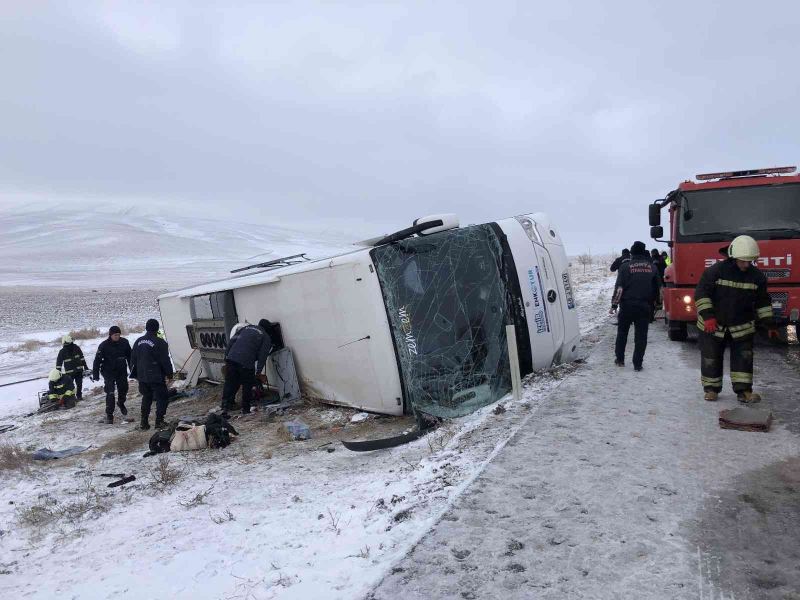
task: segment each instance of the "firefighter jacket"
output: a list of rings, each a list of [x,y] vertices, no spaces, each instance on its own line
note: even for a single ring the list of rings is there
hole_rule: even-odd
[[[49,382],[48,399],[55,402],[60,402],[65,398],[70,398],[75,396],[73,379],[68,375],[62,375],[58,380]]]
[[[74,343],[70,343],[64,345],[58,353],[56,367],[60,369],[67,374],[76,375],[84,370],[89,370],[83,354],[79,346]]]
[[[622,263],[618,272],[612,306],[616,308],[618,304],[651,304],[659,298],[660,281],[656,267],[652,264],[649,255],[632,255],[631,260]]]
[[[147,383],[151,384],[164,383],[165,378],[172,378],[173,371],[167,342],[157,336],[156,332],[149,332],[135,341],[131,353],[131,377],[135,378],[141,383]]]
[[[127,375],[131,359],[131,346],[126,338],[121,338],[116,343],[109,337],[100,344],[96,353],[93,364],[93,376],[96,381],[102,371],[103,377],[109,377],[113,378],[122,375]]]
[[[225,352],[225,359],[234,362],[247,369],[252,369],[256,364],[256,373],[262,372],[268,356],[273,346],[271,338],[262,328],[256,325],[247,325],[238,332],[229,342]]]
[[[773,324],[773,313],[770,298],[767,292],[767,278],[756,266],[750,266],[747,271],[741,271],[733,258],[709,266],[704,272],[695,290],[695,305],[698,313],[697,326],[703,332],[706,319],[713,318],[717,319],[717,329],[714,335],[723,339],[728,332],[735,339],[754,335],[756,319],[767,325]]]

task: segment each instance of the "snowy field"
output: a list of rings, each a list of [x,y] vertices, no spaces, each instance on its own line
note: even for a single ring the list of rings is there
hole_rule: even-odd
[[[352,424],[353,410],[314,406],[303,408],[299,415],[312,425],[311,441],[286,441],[279,433],[281,421],[298,416],[289,414],[265,423],[259,416],[234,422],[242,436],[227,449],[166,456],[168,465],[160,457],[142,458],[149,435],[126,425],[100,426],[96,421],[103,415],[102,393],[96,393],[71,411],[22,419],[8,411],[0,422],[16,424],[18,429],[2,434],[7,459],[9,444],[23,453],[42,447],[92,446],[84,454],[46,464],[29,463],[20,457],[21,467],[2,472],[6,483],[0,493],[0,591],[18,598],[142,598],[190,595],[195,598],[362,598],[428,531],[499,452],[531,411],[576,368],[569,365],[527,378],[521,402],[502,401],[503,411],[491,406],[469,416],[452,421],[416,442],[385,451],[360,454],[346,451],[337,442],[408,426],[407,420],[374,417]],[[572,270],[584,336],[591,343],[606,318],[612,282],[606,264]],[[212,389],[170,406],[171,417],[209,408],[219,401],[219,390]],[[121,488],[107,490],[100,473],[134,473],[138,480]],[[128,401],[132,418],[138,419],[138,398],[134,395]],[[10,388],[0,388],[0,404],[9,401]],[[53,561],[55,553],[80,560]],[[90,343],[83,348],[91,362]]]
[[[56,211],[47,208],[0,212],[0,255],[4,258],[0,266],[0,287],[59,287],[87,290],[105,288],[138,289],[169,289],[224,277],[231,269],[307,251],[311,256],[325,256],[353,248],[350,243],[381,233],[372,231],[332,232],[323,230],[315,233],[302,232],[275,224],[266,226],[245,222],[230,222],[218,219],[206,219],[187,214],[150,213],[139,208],[100,206],[94,210]]]

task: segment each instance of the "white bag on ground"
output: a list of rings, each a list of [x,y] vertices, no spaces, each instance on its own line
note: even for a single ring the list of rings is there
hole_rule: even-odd
[[[203,449],[207,447],[205,425],[194,425],[181,424],[176,428],[171,441],[170,448],[171,452]]]

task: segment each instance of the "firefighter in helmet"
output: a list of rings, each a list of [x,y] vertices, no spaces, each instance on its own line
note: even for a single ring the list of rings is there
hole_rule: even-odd
[[[716,401],[722,388],[724,348],[728,345],[730,354],[730,376],[734,392],[741,403],[755,403],[760,401],[760,395],[753,392],[753,340],[756,330],[756,321],[766,326],[772,338],[775,334],[773,312],[767,289],[767,278],[753,263],[760,256],[757,242],[750,236],[742,235],[735,238],[727,249],[728,258],[709,267],[704,272],[695,291],[695,303],[698,315],[697,326],[700,331],[701,363],[701,380],[707,401]]]

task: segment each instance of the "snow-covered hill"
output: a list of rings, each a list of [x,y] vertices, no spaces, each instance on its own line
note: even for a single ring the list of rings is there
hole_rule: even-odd
[[[230,222],[187,214],[148,211],[130,207],[90,209],[79,207],[73,210],[65,208],[5,209],[0,216],[0,286],[136,287],[171,287],[225,276],[232,268],[302,252],[317,257],[352,249],[351,242],[368,236],[369,232],[309,234],[279,226],[255,224],[242,217],[242,222]]]

